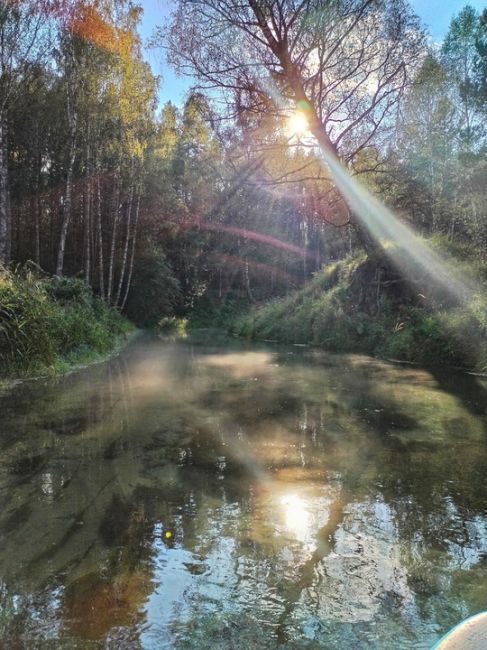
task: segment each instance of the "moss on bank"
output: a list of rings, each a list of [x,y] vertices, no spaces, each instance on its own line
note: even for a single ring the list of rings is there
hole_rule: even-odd
[[[449,365],[467,367],[483,372],[487,371],[487,314],[485,297],[483,293],[487,277],[487,263],[467,261],[457,254],[455,265],[470,277],[475,276],[479,289],[478,294],[473,296],[468,307],[455,305],[445,299],[433,300],[426,281],[424,285],[407,283],[391,265],[374,262],[362,253],[328,266],[318,273],[308,285],[284,298],[275,300],[236,318],[229,327],[232,333],[248,338],[269,339],[290,343],[308,344],[335,351],[357,352],[428,365]]]
[[[93,295],[90,289],[82,280],[69,278],[40,278],[30,272],[13,273],[2,271],[0,275],[0,376],[29,376],[62,373],[75,367],[100,360],[119,346],[134,329],[133,325],[123,318],[117,310],[109,307],[99,298]]]

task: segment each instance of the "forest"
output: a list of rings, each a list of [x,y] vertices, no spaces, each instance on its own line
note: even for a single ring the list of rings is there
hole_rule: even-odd
[[[0,12],[0,262],[3,266],[0,288],[0,348],[4,363],[31,364],[35,357],[52,361],[57,349],[69,350],[70,341],[36,350],[40,330],[76,330],[87,317],[77,303],[66,317],[69,301],[94,301],[95,311],[109,309],[112,335],[124,330],[118,312],[140,327],[167,327],[182,318],[197,326],[223,328],[240,335],[318,345],[337,350],[363,351],[400,359],[486,368],[487,358],[483,342],[487,325],[483,299],[487,270],[487,128],[487,14],[467,5],[454,17],[442,42],[433,42],[407,2],[402,0],[302,2],[179,1],[166,23],[155,27],[150,46],[181,75],[190,75],[193,84],[182,106],[157,101],[162,80],[151,71],[139,31],[143,8],[123,0],[7,0]],[[409,235],[391,235],[388,225],[374,229],[343,184],[365,189]],[[402,249],[417,249],[416,257],[440,256],[442,271],[398,262]],[[452,273],[451,283],[469,284],[467,305],[438,288],[438,276]],[[71,345],[97,345],[88,332]]]

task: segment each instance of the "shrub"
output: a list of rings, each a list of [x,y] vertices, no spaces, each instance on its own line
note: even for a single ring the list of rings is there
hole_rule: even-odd
[[[165,336],[170,335],[174,335],[178,337],[182,337],[186,336],[187,320],[179,318],[173,316],[163,318],[157,323],[156,331],[160,334]]]
[[[113,347],[118,337],[127,332],[131,326],[116,310],[110,308],[101,300],[95,297],[83,281],[74,279],[40,279],[30,272],[20,270],[14,274],[3,270],[0,274],[0,372],[28,372],[52,366],[62,358],[83,357],[88,350],[92,353],[105,353]]]

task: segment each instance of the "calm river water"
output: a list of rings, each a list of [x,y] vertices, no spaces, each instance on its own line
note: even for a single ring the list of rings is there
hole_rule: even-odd
[[[27,382],[0,394],[0,647],[10,650],[29,648],[200,649],[378,649],[429,648],[452,625],[487,606],[487,382],[475,377],[396,366],[361,356],[342,356],[293,347],[249,345],[236,341],[191,339],[170,343],[146,336],[110,362],[61,378]]]

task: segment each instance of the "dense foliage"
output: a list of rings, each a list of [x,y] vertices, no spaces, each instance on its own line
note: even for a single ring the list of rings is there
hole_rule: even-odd
[[[119,313],[93,294],[82,280],[72,279],[52,279],[40,278],[31,272],[25,271],[21,273],[0,273],[0,373],[32,374],[40,372],[47,372],[51,369],[62,370],[74,364],[84,363],[110,351],[130,330],[131,326]]]

